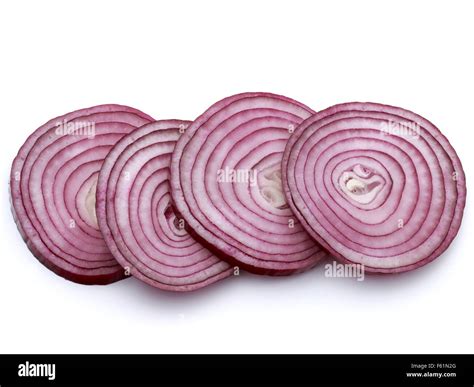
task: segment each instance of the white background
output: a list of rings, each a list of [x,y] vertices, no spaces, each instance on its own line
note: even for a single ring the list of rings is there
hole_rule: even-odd
[[[322,266],[304,274],[282,279],[244,275],[191,294],[167,294],[131,279],[108,286],[80,286],[52,274],[32,256],[19,236],[9,210],[7,187],[11,161],[28,134],[49,119],[72,110],[103,103],[119,103],[136,107],[157,118],[193,119],[213,103],[225,96],[244,91],[266,91],[288,95],[318,110],[345,101],[374,101],[406,107],[428,117],[447,135],[462,160],[469,184],[474,178],[473,122],[474,58],[474,2],[462,1],[244,1],[11,1],[0,5],[0,102],[1,110],[0,171],[2,180],[0,230],[0,352],[132,353],[195,352],[436,353],[474,352],[474,259],[472,247],[473,212],[469,197],[461,231],[449,251],[433,263],[412,273],[389,277],[370,277],[363,281],[325,278]]]

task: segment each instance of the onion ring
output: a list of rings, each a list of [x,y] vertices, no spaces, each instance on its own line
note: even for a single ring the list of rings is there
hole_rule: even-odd
[[[101,230],[109,248],[119,263],[135,277],[151,285],[164,290],[177,291],[190,291],[198,289],[232,275],[233,269],[192,238],[180,224],[180,219],[176,216],[171,200],[169,181],[169,171],[171,154],[182,130],[189,125],[189,121],[164,120],[148,124],[121,139],[114,147],[107,157],[100,173],[97,191],[97,215]]]
[[[283,159],[284,189],[289,204],[308,232],[335,257],[346,263],[363,264],[367,272],[386,273],[405,272],[427,264],[443,253],[454,239],[460,227],[466,199],[466,182],[461,162],[449,142],[433,124],[419,115],[401,108],[373,103],[347,103],[334,106],[317,113],[299,126],[287,145]]]
[[[98,228],[95,212],[95,195],[98,173],[104,159],[111,148],[122,136],[153,120],[151,117],[133,108],[117,105],[101,105],[66,114],[51,120],[36,130],[25,142],[14,161],[11,170],[10,189],[13,214],[19,230],[27,245],[40,262],[62,277],[78,283],[87,284],[106,284],[124,278],[123,270],[110,253]]]
[[[283,275],[310,269],[326,254],[307,234],[288,207],[282,190],[281,173],[281,160],[286,143],[297,125],[313,114],[312,110],[300,103],[282,96],[266,93],[244,93],[225,98],[212,106],[194,122],[179,139],[172,157],[171,172],[172,194],[176,207],[196,237],[231,263],[258,274]]]

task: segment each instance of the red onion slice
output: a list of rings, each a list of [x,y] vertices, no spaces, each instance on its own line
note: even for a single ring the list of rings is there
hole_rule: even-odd
[[[95,213],[95,194],[98,174],[104,159],[111,148],[122,136],[151,121],[151,117],[133,108],[117,105],[103,105],[76,111],[51,120],[39,128],[29,137],[21,148],[12,165],[10,186],[13,214],[19,229],[30,250],[46,266],[58,274],[72,281],[85,284],[108,284],[124,277],[123,270],[110,253],[99,230]]]
[[[288,143],[283,160],[285,191],[289,204],[308,232],[342,262],[364,264],[367,272],[391,273],[408,271],[424,265],[438,257],[451,243],[460,227],[466,196],[465,176],[459,159],[449,142],[433,124],[417,114],[400,108],[372,103],[348,103],[331,107],[314,115],[299,126]]]
[[[314,112],[300,103],[285,97],[266,93],[245,93],[223,99],[211,107],[193,123],[180,138],[173,153],[171,169],[172,195],[178,210],[194,234],[208,246],[222,254],[227,260],[255,273],[276,275],[302,271],[315,265],[325,254],[303,229],[286,204],[281,181],[281,159],[288,139],[296,126]]]
[[[109,248],[119,263],[138,279],[161,289],[175,291],[189,291],[198,289],[231,275],[234,271],[228,264],[215,256],[187,233],[176,216],[171,201],[169,181],[169,170],[172,152],[182,130],[189,125],[189,121],[165,120],[146,125],[121,139],[110,152],[100,172],[97,194],[97,215],[102,232]]]

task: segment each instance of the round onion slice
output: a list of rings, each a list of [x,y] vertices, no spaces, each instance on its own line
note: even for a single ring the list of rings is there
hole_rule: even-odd
[[[10,185],[13,215],[22,236],[33,254],[46,266],[61,276],[75,282],[86,284],[108,284],[124,277],[123,270],[113,257],[105,244],[98,226],[95,211],[95,194],[98,174],[104,159],[111,148],[122,136],[153,120],[151,117],[133,108],[117,105],[102,105],[69,113],[51,120],[39,128],[29,137],[21,148],[12,165]]]
[[[177,208],[191,230],[202,241],[217,251],[231,263],[235,263],[254,273],[280,275],[301,271],[314,266],[325,254],[303,229],[288,207],[282,190],[281,173],[281,160],[285,146],[295,127],[314,112],[307,107],[286,97],[265,93],[245,93],[223,99],[211,107],[193,123],[180,138],[173,153],[171,169],[172,195]]]
[[[176,215],[172,206],[169,182],[169,170],[172,152],[180,135],[189,124],[187,121],[165,120],[146,125],[121,139],[108,155],[101,170],[97,191],[97,214],[101,230],[109,248],[120,264],[134,276],[151,285],[165,290],[178,291],[189,291],[198,289],[231,275],[233,271],[229,264],[219,259],[189,235],[184,228],[184,223]]]
[[[363,264],[367,272],[391,273],[408,271],[424,265],[438,257],[451,243],[460,227],[466,196],[465,176],[459,159],[448,141],[433,124],[417,114],[400,108],[372,103],[348,103],[331,107],[314,115],[299,126],[288,143],[283,162],[285,193],[290,205],[309,233],[336,257],[347,263]]]

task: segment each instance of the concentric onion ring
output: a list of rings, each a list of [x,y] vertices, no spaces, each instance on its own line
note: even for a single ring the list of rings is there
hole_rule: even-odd
[[[179,140],[173,153],[171,169],[172,195],[178,210],[197,237],[209,246],[223,254],[226,259],[243,267],[250,271],[263,274],[287,274],[304,270],[314,266],[325,254],[299,224],[286,204],[281,184],[281,160],[285,146],[294,128],[313,113],[311,109],[286,97],[265,93],[244,93],[227,98],[213,105],[190,126]]]
[[[30,250],[43,264],[58,274],[72,281],[85,284],[106,284],[124,278],[123,270],[110,253],[99,230],[95,214],[95,193],[98,174],[104,159],[111,148],[122,136],[151,121],[151,117],[133,108],[117,105],[102,105],[86,109],[79,110],[51,120],[33,133],[22,146],[12,165],[10,185],[13,215],[20,231]]]
[[[363,264],[368,272],[390,273],[407,271],[421,266],[435,259],[449,246],[460,228],[466,196],[465,176],[459,159],[449,142],[433,124],[417,114],[400,108],[372,103],[349,103],[334,106],[316,114],[298,127],[288,143],[283,160],[285,191],[289,204],[308,232],[337,258],[347,263]]]
[[[218,258],[189,235],[174,212],[171,200],[169,181],[169,170],[172,152],[182,130],[190,124],[186,121],[164,120],[146,125],[121,139],[112,150],[105,161],[100,174],[97,192],[97,215],[102,232],[109,248],[122,266],[129,270],[132,275],[151,285],[165,290],[180,291],[189,291],[198,289],[233,274],[233,270],[228,264]]]

